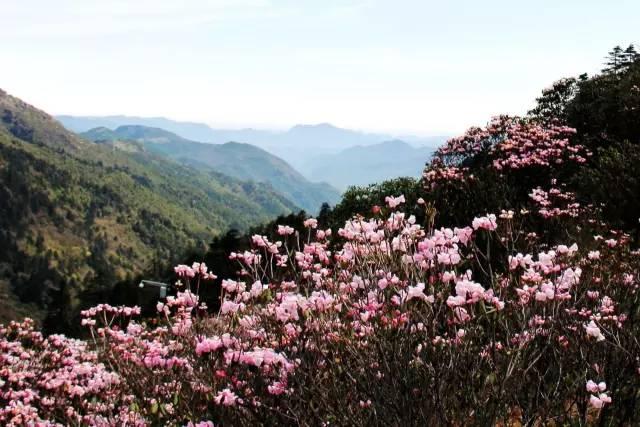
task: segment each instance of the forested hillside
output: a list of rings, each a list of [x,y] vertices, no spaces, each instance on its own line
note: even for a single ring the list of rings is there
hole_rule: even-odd
[[[95,128],[81,134],[85,138],[94,141],[136,141],[142,144],[148,151],[169,157],[200,170],[213,170],[238,179],[267,183],[298,206],[315,215],[323,202],[335,204],[340,198],[339,191],[327,184],[310,182],[283,160],[253,145],[234,142],[227,142],[223,144],[206,144],[188,140],[163,129],[136,125],[124,125],[113,130],[103,127]]]
[[[60,330],[73,323],[74,307],[87,304],[109,293],[115,283],[150,270],[157,264],[179,259],[187,248],[196,248],[230,227],[243,229],[279,214],[295,210],[296,206],[264,184],[243,182],[215,172],[194,170],[131,146],[128,151],[115,150],[110,146],[84,141],[68,131],[46,114],[5,93],[0,91],[0,230],[2,242],[0,246],[0,280],[2,292],[9,297],[0,302],[0,318],[12,317],[30,303],[31,315],[43,319],[50,330]]]

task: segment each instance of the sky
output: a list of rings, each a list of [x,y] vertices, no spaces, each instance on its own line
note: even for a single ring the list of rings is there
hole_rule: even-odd
[[[483,125],[496,114],[524,114],[542,89],[561,77],[600,71],[605,54],[616,44],[640,43],[640,0],[540,0],[536,1],[324,0],[0,0],[0,88],[52,114],[161,116],[174,119],[205,122],[216,127],[282,129],[298,124],[330,123],[345,128],[398,134],[449,135],[459,133],[471,125]]]

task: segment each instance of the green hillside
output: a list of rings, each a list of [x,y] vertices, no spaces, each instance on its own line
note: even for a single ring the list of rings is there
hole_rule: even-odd
[[[147,152],[138,144],[97,144],[83,140],[65,129],[47,114],[0,90],[0,240],[0,293],[8,296],[0,301],[0,317],[11,317],[13,313],[27,309],[45,321],[51,330],[59,330],[70,321],[80,300],[91,303],[90,293],[107,292],[117,282],[146,272],[161,260],[167,262],[177,259],[189,248],[201,247],[214,236],[230,227],[244,229],[280,214],[295,210],[296,206],[264,184],[243,182],[216,172],[196,170]],[[12,304],[11,298],[20,300],[20,304]]]
[[[325,183],[314,183],[309,181],[283,160],[253,145],[233,142],[222,144],[208,144],[191,141],[163,129],[136,125],[125,125],[112,130],[103,127],[94,128],[80,135],[93,141],[131,140],[141,142],[150,151],[170,157],[201,169],[211,169],[239,179],[268,183],[290,200],[311,213],[316,213],[324,201],[334,205],[340,198],[339,191]]]

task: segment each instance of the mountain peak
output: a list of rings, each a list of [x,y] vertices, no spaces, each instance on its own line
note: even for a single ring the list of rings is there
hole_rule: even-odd
[[[153,127],[134,124],[129,125],[122,125],[116,128],[114,132],[122,138],[138,140],[139,139],[151,140],[152,139],[158,142],[182,142],[187,140],[174,133],[158,127]]]
[[[0,90],[0,127],[3,128],[15,137],[31,143],[65,149],[75,149],[83,145],[85,142],[69,132],[58,122],[52,117],[43,111],[9,94],[5,90]]]

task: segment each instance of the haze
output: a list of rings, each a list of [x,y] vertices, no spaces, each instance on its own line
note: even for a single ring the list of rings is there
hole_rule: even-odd
[[[344,128],[424,135],[456,134],[473,124],[484,124],[495,113],[525,113],[539,92],[560,76],[599,71],[603,53],[616,44],[638,42],[637,19],[640,14],[640,2],[618,1],[603,9],[601,1],[541,1],[531,2],[495,1],[438,2],[432,1],[324,1],[320,2],[247,0],[230,1],[178,0],[110,1],[28,0],[3,2],[0,27],[1,87],[54,114],[163,116],[181,120],[202,121],[218,127],[286,128],[298,123],[328,122]]]

